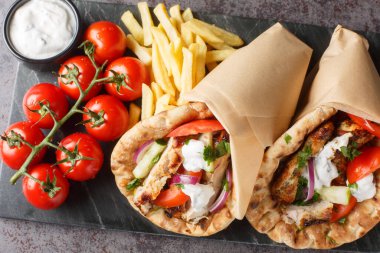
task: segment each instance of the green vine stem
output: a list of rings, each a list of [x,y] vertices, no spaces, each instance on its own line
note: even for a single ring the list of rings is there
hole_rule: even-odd
[[[39,144],[35,146],[31,146],[32,151],[26,160],[21,167],[9,180],[11,184],[15,184],[18,179],[23,175],[28,176],[27,171],[29,165],[33,159],[44,147],[49,146],[54,148],[58,147],[50,142],[53,138],[53,137],[63,124],[75,114],[81,111],[78,108],[83,101],[84,98],[94,86],[99,83],[112,83],[120,81],[120,75],[115,75],[111,77],[107,77],[98,79],[99,75],[103,70],[106,63],[99,67],[96,63],[94,59],[94,45],[88,41],[84,41],[80,47],[83,47],[86,55],[88,56],[96,70],[94,77],[87,89],[83,91],[83,90],[79,84],[78,77],[79,72],[76,76],[71,76],[70,81],[74,82],[78,88],[80,92],[80,96],[75,103],[71,108],[67,114],[61,119],[57,121],[52,113],[51,109],[49,111],[54,121],[54,126],[46,136]]]

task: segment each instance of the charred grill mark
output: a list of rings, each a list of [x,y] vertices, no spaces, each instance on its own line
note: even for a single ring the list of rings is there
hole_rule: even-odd
[[[312,225],[316,225],[324,223],[329,222],[329,219],[323,219],[319,220],[307,220],[303,223],[303,227],[311,226]]]
[[[170,218],[181,218],[182,214],[187,211],[187,209],[185,205],[180,205],[182,206],[179,206],[171,208],[166,208],[165,211],[166,216]]]

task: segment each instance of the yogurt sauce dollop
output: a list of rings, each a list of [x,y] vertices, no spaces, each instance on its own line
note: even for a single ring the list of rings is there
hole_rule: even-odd
[[[52,57],[63,51],[70,43],[74,37],[76,22],[74,14],[72,10],[63,0],[30,0],[17,9],[12,18],[10,24],[10,40],[17,51],[23,56],[34,59],[44,59]]]

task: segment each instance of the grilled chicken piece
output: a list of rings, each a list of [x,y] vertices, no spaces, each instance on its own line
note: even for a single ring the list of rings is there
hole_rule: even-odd
[[[339,176],[332,181],[332,185],[337,186],[346,186],[346,179],[345,172],[347,168],[348,159],[342,154],[340,150],[336,150],[333,158],[331,161],[336,167],[338,171],[339,175]]]
[[[148,212],[151,206],[150,201],[155,200],[165,185],[167,181],[172,175],[176,173],[182,162],[182,158],[180,154],[180,147],[176,144],[177,140],[170,137],[167,147],[161,156],[158,162],[154,165],[149,174],[144,181],[143,185],[137,188],[134,195],[134,202],[137,206],[141,206],[142,213]]]
[[[303,228],[311,225],[323,223],[329,221],[331,217],[333,208],[333,204],[327,201],[319,201],[307,206],[299,206],[291,205],[287,207],[284,211],[284,218],[287,223],[295,223],[299,228]]]
[[[210,203],[213,203],[219,194],[217,194],[221,191],[222,187],[223,179],[225,178],[225,174],[227,169],[230,164],[230,162],[229,155],[226,155],[219,158],[215,161],[215,169],[213,173],[208,172],[204,173],[204,174],[203,178],[205,182],[212,185],[213,188],[215,193],[213,197],[211,198],[210,199]]]
[[[171,208],[169,208],[165,209],[165,213],[167,217],[172,218],[178,218],[178,219],[182,217],[182,214],[186,212],[188,208],[187,206],[186,208],[186,204],[183,205]]]
[[[298,169],[298,155],[305,147],[310,146],[311,150],[312,156],[315,156],[332,137],[334,130],[334,125],[331,121],[327,121],[318,128],[311,133],[307,138],[301,150],[293,155],[292,155],[283,168],[274,178],[271,189],[272,195],[275,199],[281,202],[290,204],[295,201],[298,186],[298,182],[300,177],[302,173],[302,169]]]

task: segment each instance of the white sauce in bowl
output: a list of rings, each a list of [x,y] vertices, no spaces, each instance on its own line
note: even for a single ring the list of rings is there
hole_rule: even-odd
[[[65,50],[73,40],[76,30],[76,20],[73,11],[64,1],[58,0],[30,0],[18,8],[15,12],[10,22],[9,33],[11,42],[17,51],[22,55],[28,58],[35,59],[46,59],[54,56]]]

